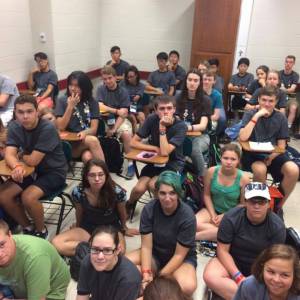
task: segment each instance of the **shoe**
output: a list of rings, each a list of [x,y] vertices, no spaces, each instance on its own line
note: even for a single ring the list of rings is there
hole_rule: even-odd
[[[23,234],[28,235],[34,235],[35,229],[33,228],[31,229],[23,228]]]
[[[296,139],[300,139],[300,133],[297,133],[296,135],[295,133],[293,137]]]
[[[41,231],[34,231],[32,235],[43,239],[46,239],[48,235],[48,231],[46,227],[45,226],[45,231],[39,232]]]
[[[133,164],[130,164],[128,167],[126,177],[128,179],[132,179],[134,177],[135,173],[135,169]]]

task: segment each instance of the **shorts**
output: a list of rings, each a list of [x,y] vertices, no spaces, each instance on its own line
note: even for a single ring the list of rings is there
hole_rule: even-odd
[[[241,96],[234,96],[231,103],[232,109],[233,110],[235,110],[244,109],[244,108],[248,102]]]
[[[299,101],[295,98],[291,98],[287,101],[286,110],[288,115],[289,110],[291,105],[295,105],[297,106],[296,117],[298,118],[300,115],[300,111],[299,107],[300,105]]]
[[[93,232],[98,226],[107,225],[112,225],[118,232],[122,232],[122,228],[121,224],[116,222],[111,224],[99,224],[97,225],[86,222],[84,219],[80,225],[80,228],[85,229],[83,230],[87,231],[91,236]]]
[[[56,173],[48,173],[46,174],[37,176],[36,180],[31,176],[29,176],[25,177],[22,183],[21,183],[14,181],[14,183],[18,185],[23,191],[32,185],[36,186],[42,190],[44,192],[44,196],[49,196],[55,193],[59,190],[63,188],[65,184],[65,179],[63,176],[59,175]]]
[[[123,122],[119,128],[118,127],[116,134],[118,139],[119,138],[120,138],[122,134],[122,133],[126,131],[132,135],[133,131],[132,130],[132,125],[130,121],[126,118],[125,118]]]
[[[165,165],[166,166],[159,167],[152,164],[146,164],[148,165],[144,166],[142,170],[141,169],[140,177],[147,177],[152,178],[159,175],[162,172],[168,170],[174,171],[173,169]]]
[[[37,99],[38,106],[42,105],[44,107],[53,108],[53,101],[51,97],[46,97],[48,98],[41,99],[41,97],[39,97],[35,98]]]
[[[275,182],[281,182],[283,178],[283,174],[281,172],[282,166],[287,162],[291,161],[291,160],[286,152],[284,153],[279,155],[275,158],[272,160],[271,165],[267,167],[267,170],[271,175]],[[268,154],[252,153],[254,152],[243,151],[242,160],[242,162],[243,170],[248,171],[252,171],[251,169],[251,165],[256,161],[264,161],[266,157],[270,156]]]
[[[187,263],[192,265],[196,270],[197,266],[197,259],[196,252],[195,252],[192,254],[187,256],[183,261],[183,263]],[[158,257],[153,254],[152,257],[155,263],[156,271],[157,272],[159,272],[166,264],[167,263],[162,263],[158,258]]]

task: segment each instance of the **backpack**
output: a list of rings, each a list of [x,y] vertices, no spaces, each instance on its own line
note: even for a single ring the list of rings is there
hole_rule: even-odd
[[[80,270],[80,266],[82,261],[90,252],[90,247],[88,242],[80,242],[77,246],[75,250],[75,255],[71,258],[70,263],[70,273],[72,278],[76,281],[78,281],[79,277]]]
[[[183,189],[185,192],[185,196],[183,200],[183,201],[191,207],[195,213],[197,212],[204,207],[204,189],[203,178],[191,172],[187,171],[184,176],[183,182],[182,185]]]
[[[300,172],[300,153],[294,148],[290,146],[289,145],[286,149],[288,155],[291,160],[295,163],[296,163],[299,169]],[[300,173],[299,175],[298,182],[300,179]]]
[[[110,172],[115,173],[120,173],[122,168],[123,162],[123,151],[121,144],[117,138],[115,137],[99,137],[99,140],[105,157],[105,161],[107,165]]]

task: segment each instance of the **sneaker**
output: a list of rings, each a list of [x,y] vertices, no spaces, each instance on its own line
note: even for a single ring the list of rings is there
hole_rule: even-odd
[[[300,139],[300,133],[296,133],[298,134],[294,134],[294,138],[296,139]]]
[[[117,175],[126,179],[129,180],[133,179],[134,175],[135,175],[135,171],[134,166],[133,164],[129,165],[128,164],[127,170],[125,169],[123,169],[123,172],[118,174]]]
[[[127,172],[125,176],[125,178],[130,180],[131,179],[134,177],[135,173],[135,169],[133,164],[130,164],[128,167]]]
[[[46,239],[48,235],[48,231],[46,227],[45,226],[45,230],[41,232],[39,231],[34,231],[32,235],[43,239]]]
[[[23,228],[23,234],[28,235],[33,235],[35,231],[35,229],[34,228],[28,229],[30,228]]]

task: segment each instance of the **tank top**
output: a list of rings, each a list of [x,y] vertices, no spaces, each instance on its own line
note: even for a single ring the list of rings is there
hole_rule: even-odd
[[[218,183],[218,173],[221,166],[216,166],[214,171],[210,189],[212,201],[216,212],[220,214],[227,212],[228,210],[238,205],[240,198],[240,181],[243,173],[239,168],[238,170],[236,178],[234,182],[231,186],[224,186]]]

